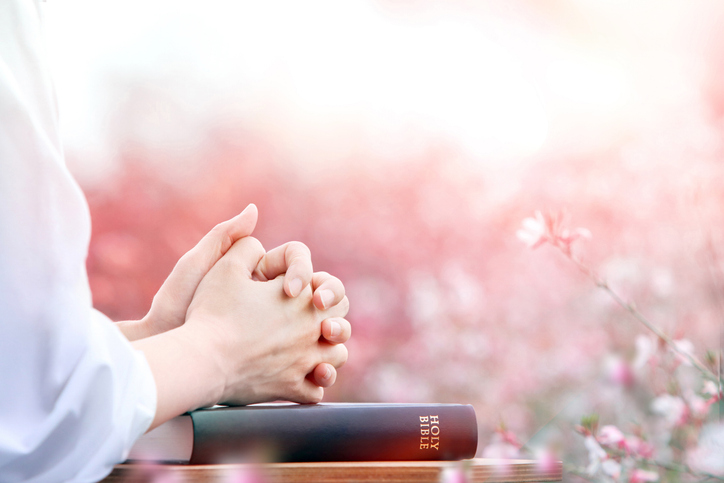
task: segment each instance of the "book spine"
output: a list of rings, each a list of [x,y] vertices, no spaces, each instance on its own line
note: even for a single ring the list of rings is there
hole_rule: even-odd
[[[474,457],[477,447],[477,426],[474,409],[467,405],[440,405],[335,407],[331,405],[271,406],[264,407],[256,406],[195,411],[191,413],[194,429],[194,442],[190,464],[234,463],[247,461],[255,455],[263,454],[266,461],[287,462],[330,461],[394,461],[417,460],[454,460]]]

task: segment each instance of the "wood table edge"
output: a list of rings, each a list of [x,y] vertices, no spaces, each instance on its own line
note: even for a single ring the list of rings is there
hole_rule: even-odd
[[[560,481],[562,477],[562,465],[560,461],[546,464],[533,460],[496,460],[478,458],[470,460],[451,461],[347,462],[301,463],[233,464],[203,465],[164,465],[130,464],[118,465],[103,483],[144,483],[167,478],[176,483],[227,482],[244,481],[244,476],[257,477],[259,481],[270,483],[284,482],[303,483],[371,482],[375,481],[395,483],[416,482],[440,482],[444,472],[461,471],[465,473],[470,483],[511,483]]]

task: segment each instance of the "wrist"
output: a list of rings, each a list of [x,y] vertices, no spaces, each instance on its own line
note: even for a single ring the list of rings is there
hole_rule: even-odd
[[[182,413],[201,407],[212,406],[222,400],[225,384],[225,376],[222,371],[210,340],[197,330],[183,326],[163,333],[133,342],[134,347],[144,353],[153,374],[157,391],[157,408],[152,428]]]
[[[213,336],[213,332],[204,324],[186,324],[170,331],[184,357],[189,359],[197,369],[194,376],[205,379],[205,395],[199,407],[212,406],[222,401],[226,388],[228,364],[224,354],[223,348]]]

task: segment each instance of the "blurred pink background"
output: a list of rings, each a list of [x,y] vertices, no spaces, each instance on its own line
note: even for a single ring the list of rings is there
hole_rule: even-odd
[[[213,226],[255,202],[261,211],[257,236],[267,248],[296,239],[311,247],[316,270],[327,270],[344,280],[351,303],[350,357],[327,400],[462,402],[476,405],[483,448],[501,421],[522,438],[561,448],[566,445],[565,428],[588,411],[608,412],[621,396],[654,392],[644,374],[630,368],[633,383],[620,377],[620,367],[629,368],[636,354],[634,339],[645,330],[548,246],[532,252],[514,236],[523,219],[538,210],[567,210],[573,225],[589,228],[594,237],[576,248],[618,290],[671,335],[691,339],[698,354],[720,348],[724,220],[724,29],[724,4],[708,1],[619,1],[327,0],[293,1],[50,0],[47,6],[49,46],[53,54],[68,163],[86,191],[92,211],[93,237],[88,264],[96,307],[117,319],[141,317],[176,260]]]

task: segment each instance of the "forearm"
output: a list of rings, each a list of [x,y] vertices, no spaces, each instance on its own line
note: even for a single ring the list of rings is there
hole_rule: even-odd
[[[195,327],[183,326],[169,331],[133,342],[133,346],[144,353],[155,379],[157,392],[157,401],[156,412],[151,429],[174,417],[196,408],[214,405],[221,400],[224,389],[224,380],[223,368],[217,358],[218,351],[210,345],[209,338],[195,332]]]

